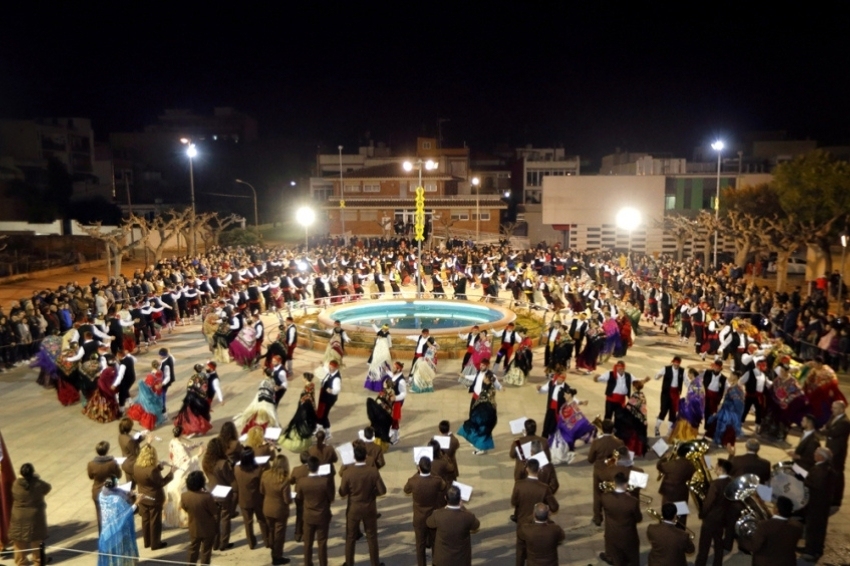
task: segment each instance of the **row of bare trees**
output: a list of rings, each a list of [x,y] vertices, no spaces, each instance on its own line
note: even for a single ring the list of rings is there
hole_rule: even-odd
[[[216,212],[206,212],[195,215],[190,207],[182,210],[170,209],[158,214],[151,219],[131,213],[120,225],[109,231],[104,231],[101,222],[86,226],[78,224],[81,230],[87,235],[103,242],[106,246],[109,266],[107,271],[113,276],[120,276],[122,256],[134,249],[140,247],[149,251],[157,263],[161,259],[168,245],[173,245],[182,237],[186,243],[188,255],[193,256],[197,254],[193,232],[196,232],[206,249],[217,245],[221,233],[230,226],[242,221],[242,217],[236,214],[222,215]],[[141,236],[135,239],[136,228]]]

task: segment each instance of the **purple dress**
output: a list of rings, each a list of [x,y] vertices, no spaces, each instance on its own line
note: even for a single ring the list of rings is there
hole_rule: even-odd
[[[548,440],[552,445],[554,435],[560,435],[561,439],[570,447],[570,450],[574,450],[576,441],[581,440],[586,444],[590,442],[596,434],[597,430],[595,426],[586,419],[575,401],[572,401],[563,405],[558,412],[557,417],[557,427]]]
[[[679,417],[687,420],[690,425],[698,429],[704,416],[705,406],[705,396],[701,378],[699,375],[690,382],[685,398],[679,400]]]

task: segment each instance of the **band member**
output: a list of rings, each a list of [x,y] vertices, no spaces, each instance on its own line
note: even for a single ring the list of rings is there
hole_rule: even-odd
[[[498,336],[501,336],[501,346],[498,352],[494,366],[497,366],[504,358],[503,367],[506,373],[510,368],[514,347],[522,341],[522,337],[519,333],[515,331],[515,325],[512,321],[507,326]]]
[[[702,521],[699,537],[698,553],[693,566],[706,566],[709,552],[713,544],[714,555],[713,566],[721,566],[723,562],[724,550],[724,531],[731,513],[731,501],[725,497],[725,489],[732,480],[730,474],[732,467],[729,461],[721,458],[717,460],[716,469],[716,477],[709,485],[707,494],[699,513],[699,517]]]
[[[762,358],[755,358],[755,367],[746,372],[741,378],[740,382],[745,388],[746,393],[744,411],[742,417],[742,422],[745,421],[751,407],[755,407],[756,419],[756,424],[755,431],[757,435],[760,431],[760,428],[766,404],[765,396],[766,388],[772,387],[772,381],[768,379],[766,374],[767,368],[767,362]]]
[[[640,541],[636,524],[642,521],[642,514],[640,509],[639,500],[630,495],[626,491],[628,480],[625,474],[617,474],[614,481],[616,489],[612,492],[602,494],[601,504],[606,516],[604,536],[605,551],[599,554],[599,558],[609,564],[616,566],[640,566]]]
[[[339,364],[335,361],[328,362],[329,371],[322,380],[320,387],[319,403],[316,413],[318,426],[324,429],[327,440],[331,440],[331,424],[329,418],[330,411],[337,401],[341,388],[341,378],[339,370]]]
[[[523,525],[518,525],[517,538],[525,544],[529,566],[558,564],[558,546],[565,541],[565,532],[560,526],[549,520],[550,511],[548,506],[544,503],[538,503],[534,506],[533,515],[533,520]]]
[[[687,502],[690,493],[688,483],[696,471],[692,462],[685,457],[690,449],[686,444],[679,444],[677,451],[677,459],[660,459],[657,464],[657,469],[663,476],[658,490],[662,497],[662,503]],[[679,520],[684,526],[687,522],[686,515]]]
[[[613,435],[614,429],[614,423],[607,419],[602,421],[602,433],[591,443],[588,455],[588,462],[594,466],[592,479],[593,483],[592,487],[593,497],[593,523],[600,527],[602,521],[602,493],[599,488],[599,484],[601,480],[600,472],[608,459],[623,445],[623,441]]]
[[[412,495],[413,503],[413,527],[415,538],[417,566],[426,566],[426,547],[432,547],[434,538],[434,532],[426,526],[426,520],[435,510],[445,505],[446,482],[439,476],[431,474],[431,460],[424,456],[418,462],[418,473],[409,478],[403,489],[405,494]]]
[[[285,337],[286,335],[285,343],[287,350],[286,370],[291,375],[293,371],[293,359],[294,351],[297,345],[298,337],[296,326],[292,317],[287,317],[285,320]]]
[[[403,371],[403,363],[399,362],[394,362],[394,370],[391,376],[395,396],[392,411],[392,425],[390,433],[390,442],[394,445],[398,443],[399,439],[399,428],[402,415],[402,408],[407,392],[407,383]]]
[[[669,420],[669,425],[668,434],[672,429],[677,417],[677,413],[679,404],[679,400],[684,384],[685,375],[684,370],[681,366],[681,357],[675,356],[672,360],[670,365],[666,366],[655,375],[656,380],[663,378],[660,400],[660,411],[657,417],[655,427],[655,437],[661,436],[660,430],[661,424],[666,416]]]
[[[755,529],[750,546],[752,553],[752,566],[797,566],[796,549],[797,542],[803,535],[803,526],[797,521],[790,519],[793,513],[793,502],[785,496],[779,496],[776,502],[776,513],[769,519],[758,522]]]
[[[461,364],[461,371],[466,366],[470,358],[475,351],[475,346],[481,339],[480,333],[478,325],[474,325],[468,334],[459,334],[458,337],[466,341],[467,348]]]
[[[687,566],[687,561],[686,555],[695,552],[694,544],[688,533],[678,526],[676,506],[671,503],[664,503],[661,508],[662,522],[648,525],[647,536],[651,546],[648,558],[648,566]]]
[[[828,448],[818,447],[815,452],[814,458],[815,462],[804,481],[805,486],[809,489],[809,500],[805,509],[806,529],[804,550],[801,558],[808,562],[817,562],[823,554],[825,541],[836,479],[836,473],[831,466],[832,454]]]
[[[525,542],[519,535],[520,527],[533,520],[533,514],[535,503],[545,503],[554,512],[558,511],[559,505],[548,485],[538,480],[539,460],[531,459],[526,462],[527,477],[515,482],[511,498],[511,505],[514,509],[513,518],[517,524],[516,553],[516,566],[524,566],[527,558],[527,551]]]
[[[726,389],[726,377],[722,373],[722,360],[716,359],[711,365],[711,367],[703,372],[702,378],[702,382],[705,388],[705,409],[704,416],[706,424],[706,437],[713,437],[714,433],[713,427],[707,423],[709,418],[717,412]]]
[[[837,474],[835,490],[833,498],[833,506],[840,506],[843,499],[844,487],[844,472],[847,455],[848,439],[850,435],[850,420],[845,416],[846,404],[842,401],[836,401],[831,405],[832,416],[825,429],[826,435],[826,447],[832,451],[832,465]]]
[[[428,345],[435,345],[435,340],[430,335],[429,329],[423,328],[419,336],[407,336],[408,339],[416,342],[414,350],[414,355],[408,377],[412,378],[413,369],[420,358],[424,357]]]

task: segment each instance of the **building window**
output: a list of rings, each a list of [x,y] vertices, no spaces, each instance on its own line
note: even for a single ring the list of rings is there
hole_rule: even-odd
[[[451,216],[451,220],[454,221],[468,221],[469,219],[469,214],[467,213],[452,213]]]
[[[378,221],[378,210],[359,210],[359,220],[364,221]]]
[[[432,145],[430,141],[424,141],[426,142],[422,142],[422,149],[424,149],[428,150],[432,149]]]
[[[489,221],[490,219],[490,214],[489,212],[485,212],[480,214],[480,220],[483,221]],[[477,215],[473,213],[472,215],[472,219],[476,221],[478,215]]]
[[[665,198],[665,210],[674,210],[676,207],[676,196],[674,195],[666,195]]]
[[[342,213],[342,217],[343,217],[345,221],[358,221],[358,210],[343,209]]]
[[[360,186],[358,185],[345,185],[344,192],[347,193],[359,193],[360,191]]]
[[[425,192],[437,192],[437,183],[424,183],[424,188]]]
[[[364,184],[363,187],[363,192],[366,193],[379,193],[381,192],[381,188],[380,184]]]

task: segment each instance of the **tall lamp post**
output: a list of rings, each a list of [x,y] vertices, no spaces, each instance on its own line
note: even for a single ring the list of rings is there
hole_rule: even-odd
[[[480,179],[477,177],[473,177],[471,181],[472,185],[475,187],[476,195],[476,242],[480,241]]]
[[[254,211],[254,221],[255,231],[259,236],[258,219],[258,215],[257,194],[255,188],[250,184],[240,179],[235,179],[236,183],[245,185],[249,187],[252,191],[253,195]]]
[[[422,171],[423,167],[427,170],[433,170],[437,168],[438,164],[432,160],[423,161],[420,159],[415,162],[405,161],[403,164],[404,171],[411,172],[414,168],[418,170],[418,180],[417,193],[423,193],[424,189],[422,182]],[[417,287],[416,298],[421,298],[421,285],[422,257],[422,240],[425,238],[419,234],[419,227],[417,227],[417,233],[416,238],[418,243],[417,258],[417,272],[414,279]],[[424,226],[424,217],[417,220],[417,225],[420,221]],[[423,191],[418,191],[421,187]]]
[[[849,237],[845,234],[841,235],[842,254],[841,269],[839,279],[839,290],[838,294],[839,300],[839,309],[842,309],[843,293],[843,289],[844,285],[843,283],[845,267],[845,256]]]
[[[195,144],[188,138],[181,138],[181,143],[187,145],[186,154],[189,159],[190,187],[190,192],[192,215],[192,253],[197,253],[196,238],[196,228],[195,224],[196,220],[196,212],[193,169],[193,160],[197,155],[197,149]]]
[[[296,211],[296,221],[305,228],[305,254],[309,248],[309,241],[308,230],[315,220],[315,213],[311,207],[303,206]]]
[[[340,204],[339,208],[342,230],[343,241],[346,246],[347,243],[344,214],[344,195],[343,172],[342,151],[344,146],[340,145],[338,147],[339,154],[340,176]]]
[[[628,242],[627,255],[629,268],[631,266],[631,255],[632,233],[642,223],[642,216],[639,210],[632,207],[624,207],[617,213],[616,220],[617,227],[628,232]]]
[[[717,168],[716,188],[715,209],[715,228],[713,258],[714,268],[717,268],[718,243],[719,235],[718,229],[719,215],[720,186],[721,160],[722,151],[725,147],[723,141],[718,140],[711,144],[712,149],[716,151],[718,155]]]

